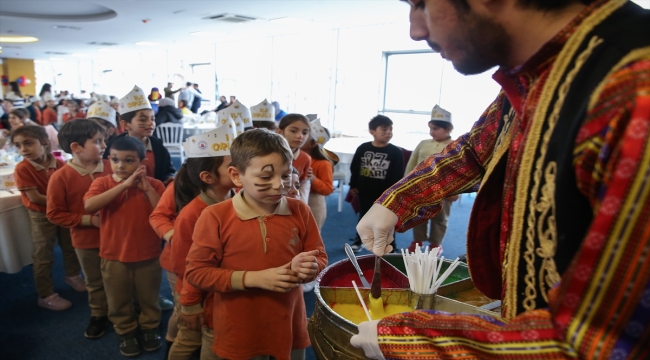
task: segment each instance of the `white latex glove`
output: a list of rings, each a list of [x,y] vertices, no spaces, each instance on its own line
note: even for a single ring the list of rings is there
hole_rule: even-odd
[[[382,256],[390,251],[394,248],[389,244],[393,242],[395,225],[397,224],[398,218],[392,211],[381,205],[377,204],[373,204],[369,210],[359,222],[356,229],[366,249],[372,252],[377,256]]]
[[[385,358],[381,352],[378,344],[377,327],[380,320],[361,322],[358,326],[359,334],[351,337],[350,344],[355,347],[363,349],[366,356],[371,359],[377,359],[384,360]]]

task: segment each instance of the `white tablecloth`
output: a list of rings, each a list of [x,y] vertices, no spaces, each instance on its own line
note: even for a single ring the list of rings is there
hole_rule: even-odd
[[[19,272],[23,267],[32,263],[31,255],[33,247],[32,243],[30,222],[27,210],[22,204],[19,191],[13,190],[12,192],[6,191],[0,191],[0,272],[11,273]],[[0,175],[14,172],[12,168],[0,168]]]
[[[184,132],[183,136],[183,140],[187,139],[188,137],[200,134],[209,131],[216,129],[216,123],[199,123],[195,124],[191,123],[184,123],[183,126]]]

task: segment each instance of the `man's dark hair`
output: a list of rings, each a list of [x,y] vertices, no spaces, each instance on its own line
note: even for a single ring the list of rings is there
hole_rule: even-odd
[[[99,133],[106,137],[106,133],[103,127],[94,121],[85,119],[75,119],[77,120],[72,120],[64,124],[59,131],[57,137],[61,148],[67,153],[72,153],[70,145],[75,142],[83,147],[88,139],[90,139]]]
[[[192,86],[192,82],[188,82],[187,81],[186,86]]]
[[[133,137],[127,136],[122,136],[115,139],[111,145],[111,150],[124,151],[133,151],[137,152],[139,160],[143,161],[146,155],[146,149],[143,143],[139,140]]]
[[[370,130],[375,130],[379,127],[384,126],[392,126],[393,124],[392,120],[386,116],[382,115],[377,115],[371,119],[368,125]]]
[[[249,165],[252,158],[266,156],[272,154],[278,154],[283,158],[284,164],[293,161],[293,154],[286,139],[278,133],[271,132],[266,129],[254,129],[247,131],[236,137],[231,146],[231,165],[237,168],[241,173],[245,173],[246,169]]]

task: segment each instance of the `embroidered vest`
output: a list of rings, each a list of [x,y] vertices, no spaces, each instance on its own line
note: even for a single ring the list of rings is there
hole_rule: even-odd
[[[492,298],[501,293],[502,282],[507,287],[503,296],[502,316],[511,318],[524,311],[548,307],[547,291],[557,283],[577,252],[591,223],[593,211],[588,201],[577,189],[574,167],[572,163],[575,139],[588,111],[593,105],[607,75],[633,61],[649,55],[650,49],[639,50],[650,46],[650,12],[624,0],[614,0],[593,11],[567,41],[554,64],[533,117],[530,132],[523,145],[524,151],[519,170],[512,219],[512,227],[502,265],[497,263],[500,255],[498,242],[500,221],[486,220],[480,209],[495,211],[494,203],[501,205],[502,192],[493,190],[503,188],[509,142],[509,124],[512,118],[509,104],[504,105],[495,154],[489,164],[475,203],[468,233],[468,257],[471,274],[478,288]],[[492,221],[491,226],[485,226],[486,221]]]

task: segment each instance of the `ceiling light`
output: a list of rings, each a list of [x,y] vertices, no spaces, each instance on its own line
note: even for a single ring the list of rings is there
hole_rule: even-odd
[[[91,56],[89,54],[81,53],[75,53],[71,54],[71,56],[76,57],[87,57]]]
[[[159,46],[160,44],[161,43],[145,41],[139,41],[141,42],[136,42],[135,45],[144,46]]]
[[[63,61],[66,59],[62,58],[54,57],[50,57],[49,60],[52,61]]]
[[[8,35],[4,35],[0,36],[0,43],[24,43],[35,42],[39,41],[39,39],[35,37],[28,36]]]
[[[209,37],[211,38],[221,36],[221,34],[215,32],[203,31],[196,31],[198,32],[194,32],[190,33],[190,35],[200,37]]]

